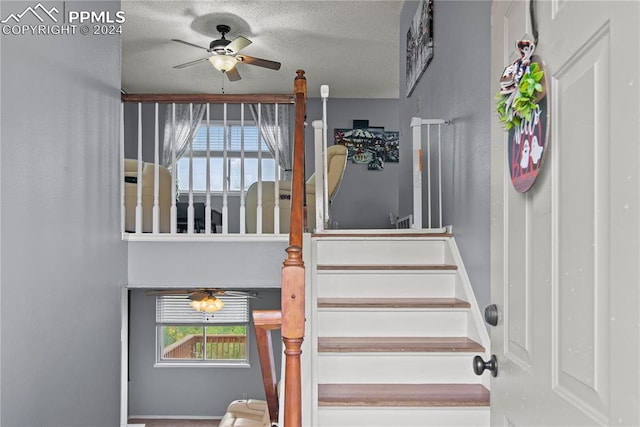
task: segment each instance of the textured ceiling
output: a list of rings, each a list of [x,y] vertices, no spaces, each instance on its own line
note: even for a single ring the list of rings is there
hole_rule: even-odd
[[[223,84],[225,93],[291,93],[296,70],[300,68],[306,71],[309,97],[319,97],[320,84],[330,85],[330,97],[349,98],[398,98],[399,40],[399,17],[402,1],[347,0],[301,1],[149,1],[123,0],[121,7],[127,17],[123,27],[122,87],[129,93],[222,93]],[[219,23],[231,26],[228,40],[241,35],[254,42],[241,52],[251,56],[282,62],[282,69],[275,71],[246,64],[237,64],[242,80],[232,83],[207,61],[182,69],[173,69],[175,65],[209,56],[206,51],[170,41],[175,37],[207,48],[210,41],[220,37],[215,28]]]

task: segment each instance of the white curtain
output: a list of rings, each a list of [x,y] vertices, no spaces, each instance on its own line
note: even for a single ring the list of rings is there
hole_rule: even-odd
[[[259,129],[262,136],[274,158],[277,149],[279,158],[279,164],[284,172],[284,180],[291,180],[292,172],[292,145],[290,139],[290,104],[250,104],[249,107],[251,113],[256,124],[258,124],[258,107],[260,107],[261,119]],[[276,106],[278,109],[278,119],[276,124]]]
[[[186,153],[189,147],[189,143],[193,138],[203,117],[206,108],[206,104],[179,104],[175,104],[175,138],[176,160]],[[161,164],[171,169],[172,163],[172,136],[174,135],[173,122],[173,104],[168,104],[165,115],[164,142],[162,151]],[[193,109],[192,114],[190,111],[190,105],[192,105]]]

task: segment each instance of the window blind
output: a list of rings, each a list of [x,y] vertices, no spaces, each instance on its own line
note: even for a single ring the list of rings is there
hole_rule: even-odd
[[[224,125],[211,123],[209,127],[210,150],[222,152],[224,148]],[[258,152],[258,127],[254,124],[245,124],[244,129],[244,152]],[[232,151],[241,151],[241,141],[242,129],[240,125],[228,125],[227,146],[227,150]],[[207,146],[207,124],[201,124],[198,128],[194,136],[193,145],[193,150],[196,151],[206,152]],[[268,152],[268,148],[265,142],[262,140],[262,152]]]
[[[245,297],[217,296],[224,303],[224,307],[219,311],[212,313],[199,312],[192,308],[190,304],[191,300],[186,296],[160,296],[156,297],[156,323],[169,324],[201,324],[205,323],[214,324],[228,324],[247,323],[249,320],[249,298]]]

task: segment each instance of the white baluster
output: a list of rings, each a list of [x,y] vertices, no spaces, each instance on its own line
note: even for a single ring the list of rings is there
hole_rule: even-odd
[[[422,229],[422,160],[421,137],[421,126],[422,122],[420,118],[413,117],[411,121],[413,143],[412,147],[413,155],[413,223],[412,228],[418,229]]]
[[[431,147],[430,141],[431,133],[431,125],[427,123],[427,150],[426,159],[427,163],[426,167],[427,171],[427,187],[428,209],[428,228],[431,229],[432,227],[432,223],[431,192]]]
[[[262,208],[263,210],[262,201],[263,194],[262,191],[262,157],[261,153],[262,139],[261,112],[261,105],[262,104],[258,103],[258,126],[257,124],[258,132],[258,173],[257,196],[256,234],[262,234]],[[277,109],[277,103],[276,106]]]
[[[228,129],[227,126],[227,105],[225,102],[223,105],[224,108],[223,113],[223,201],[222,214],[223,230],[223,234],[228,234],[228,199],[229,175],[229,166],[227,160]]]
[[[189,142],[189,192],[188,197],[187,220],[187,230],[188,234],[194,234],[194,218],[193,195],[193,138],[191,138]],[[193,123],[193,105],[191,102],[189,105],[189,123]]]
[[[142,233],[143,229],[143,223],[142,225],[143,217],[142,192],[143,183],[142,178],[143,161],[142,158],[142,103],[138,103],[138,148],[137,161],[138,159],[137,168],[137,182],[136,187],[137,191],[136,218],[135,229],[136,233]]]
[[[279,182],[281,174],[279,160],[279,151],[277,148],[280,144],[280,140],[281,136],[279,122],[278,110],[278,106],[276,104],[275,113],[276,139],[275,160],[275,170],[276,172],[274,181],[274,234],[280,234],[280,209],[279,202],[280,198],[279,189]]]
[[[177,210],[176,201],[177,179],[178,179],[176,171],[176,119],[175,102],[172,105],[172,121],[171,142],[172,146],[171,169],[171,233],[173,234],[177,233]]]
[[[325,212],[324,205],[324,185],[323,183],[326,179],[324,165],[324,158],[325,154],[323,149],[324,147],[323,135],[325,126],[324,122],[320,120],[317,120],[312,123],[314,130],[315,163],[315,184],[316,210],[315,214],[316,218],[316,231],[322,231],[324,228],[324,224],[323,213]]]
[[[244,114],[245,112],[244,103],[241,103],[241,146],[240,179],[240,215],[239,219],[240,225],[240,234],[245,234],[246,230],[245,219],[245,153],[245,119]]]
[[[121,103],[120,122],[120,182],[121,204],[121,232],[125,233],[126,213],[125,190],[125,183],[124,178],[125,174],[124,169],[124,160],[125,154],[124,146],[125,148],[124,139],[124,103]]]
[[[439,167],[438,165],[439,177],[438,179],[439,183],[439,227],[441,228],[443,227],[442,218],[442,164],[441,141],[441,132],[442,124],[438,124],[438,157]]]
[[[206,147],[206,193],[205,216],[205,233],[209,234],[212,230],[211,217],[211,194],[210,189],[211,185],[210,180],[210,114],[210,105],[208,102],[206,105],[206,136],[207,140]]]
[[[329,95],[329,85],[321,85],[321,95],[323,102],[323,117],[322,152],[322,167],[324,179],[323,178],[324,211],[324,220],[322,224],[325,228],[329,228],[330,215],[329,208],[328,179],[328,163],[327,156],[328,138],[327,115],[327,99]],[[321,208],[318,204],[315,209],[319,209]],[[316,226],[317,228],[319,223],[316,220]]]
[[[154,234],[159,233],[160,212],[159,201],[159,116],[158,111],[159,107],[158,103],[155,103],[154,140],[154,201],[152,214],[153,218],[153,226],[152,231]]]

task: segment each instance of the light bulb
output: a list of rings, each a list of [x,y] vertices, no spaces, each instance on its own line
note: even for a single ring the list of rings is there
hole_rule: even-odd
[[[214,55],[209,58],[209,62],[217,69],[222,72],[225,72],[232,69],[238,61],[234,56],[224,55]]]

